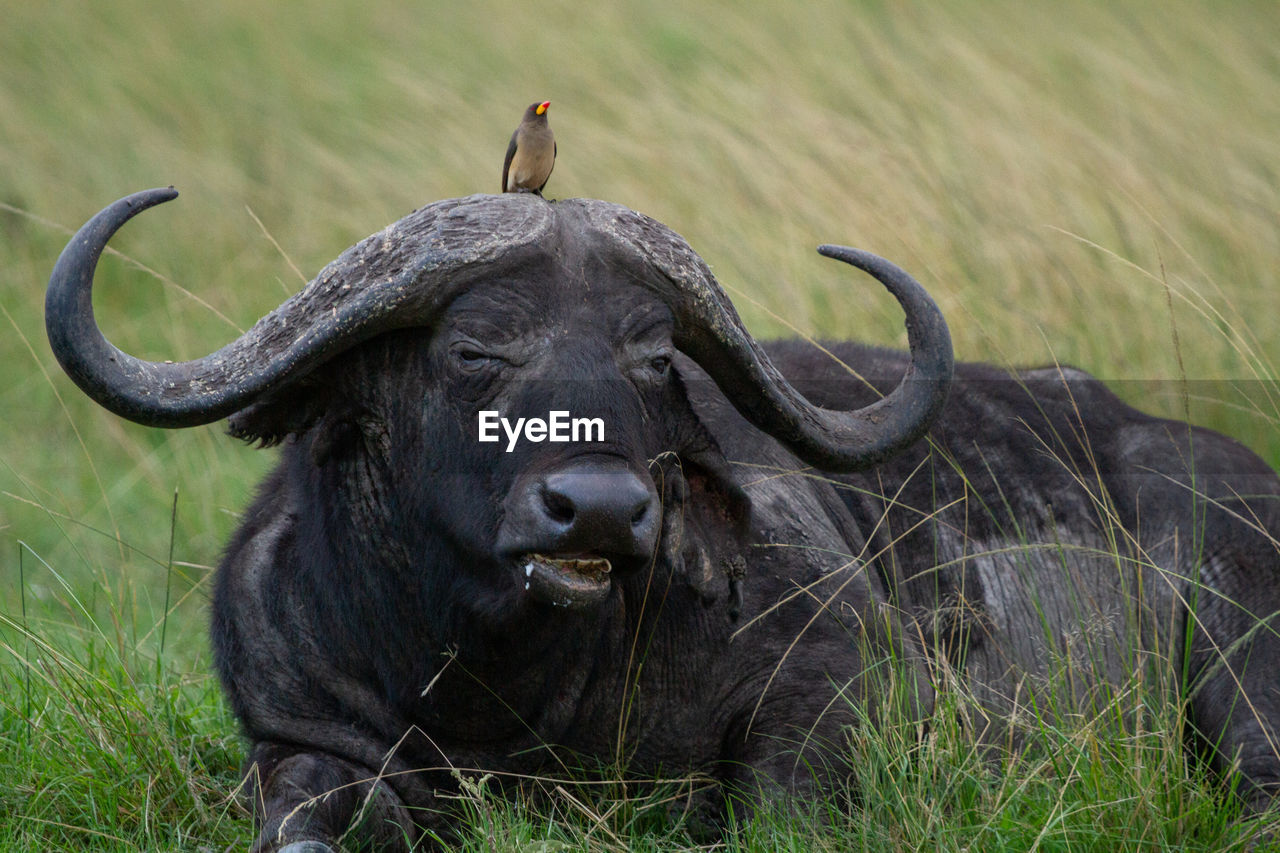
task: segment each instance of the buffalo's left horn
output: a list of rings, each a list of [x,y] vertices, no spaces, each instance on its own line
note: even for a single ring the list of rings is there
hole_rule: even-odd
[[[288,382],[349,347],[390,329],[427,325],[450,299],[479,275],[516,269],[538,248],[550,229],[551,215],[542,200],[518,199],[496,206],[481,197],[448,200],[425,207],[344,252],[303,289],[260,320],[244,335],[208,356],[185,362],[149,362],[126,354],[107,341],[95,322],[91,296],[94,271],[107,242],[133,215],[178,196],[172,187],[143,191],[117,201],[94,216],[70,241],[54,267],[46,297],[46,327],[54,354],[71,378],[95,401],[122,417],[150,426],[183,427],[214,422],[245,407],[266,390]]]

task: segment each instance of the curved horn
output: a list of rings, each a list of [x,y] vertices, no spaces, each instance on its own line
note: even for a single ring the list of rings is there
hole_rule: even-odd
[[[485,196],[449,200],[426,206],[344,252],[305,288],[262,319],[238,339],[210,355],[187,362],[147,362],[124,353],[106,340],[94,320],[91,292],[95,267],[108,241],[133,215],[178,196],[172,188],[146,190],[119,200],[98,213],[72,238],[54,267],[46,297],[46,328],[54,353],[69,376],[95,401],[122,417],[150,426],[183,427],[213,422],[245,407],[264,391],[299,376],[344,349],[390,329],[428,324],[444,305],[482,270],[507,269],[522,262],[541,242],[552,223],[544,201],[508,196],[498,205]]]
[[[173,188],[144,191],[118,201],[95,216],[73,237],[55,266],[46,300],[46,326],[55,355],[73,380],[98,403],[122,416],[150,426],[179,427],[209,423],[245,407],[263,392],[299,376],[352,345],[391,329],[429,325],[451,298],[481,275],[514,274],[554,252],[555,208],[580,209],[613,238],[640,251],[663,275],[647,282],[670,306],[676,321],[676,345],[700,363],[748,419],[789,446],[805,462],[830,470],[854,470],[878,463],[919,438],[942,410],[952,371],[952,352],[946,322],[923,288],[898,267],[869,253],[825,245],[819,251],[870,272],[896,296],[906,312],[912,361],[902,381],[886,398],[855,412],[834,411],[813,406],[784,379],[746,329],[704,262],[673,232],[639,213],[605,203],[582,200],[553,206],[527,195],[479,196],[443,201],[424,207],[344,252],[309,284],[232,343],[203,358],[179,363],[144,361],[123,353],[103,337],[94,320],[91,297],[94,269],[110,237],[138,212],[176,197]]]
[[[920,438],[940,414],[950,386],[954,364],[949,331],[942,314],[922,286],[901,268],[871,253],[847,247],[822,245],[818,252],[860,268],[880,281],[898,300],[905,312],[912,361],[895,389],[877,402],[855,411],[835,411],[812,405],[786,381],[745,327],[704,261],[677,235],[641,214],[624,215],[612,210],[600,226],[642,251],[667,280],[650,283],[672,309],[676,322],[676,346],[699,363],[743,415],[755,425],[786,444],[799,458],[816,467],[833,471],[856,471],[884,461]]]

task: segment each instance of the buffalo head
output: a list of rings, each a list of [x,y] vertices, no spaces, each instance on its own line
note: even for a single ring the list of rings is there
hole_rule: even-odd
[[[498,590],[523,590],[545,603],[587,608],[608,594],[615,572],[647,563],[658,545],[663,523],[654,463],[668,453],[715,476],[724,461],[691,411],[681,380],[683,358],[697,362],[747,420],[815,467],[848,472],[878,463],[919,438],[941,410],[953,367],[949,333],[935,305],[915,281],[887,261],[853,249],[823,245],[821,252],[872,273],[905,308],[912,360],[896,390],[856,412],[814,407],[785,380],[744,326],[706,265],[675,232],[631,210],[595,200],[546,201],[530,196],[477,196],[427,205],[347,251],[303,289],[233,342],[204,358],[180,363],[142,361],[107,343],[94,321],[90,292],[95,266],[108,240],[131,216],[177,195],[171,188],[130,195],[103,210],[77,233],[56,264],[47,297],[47,329],[57,358],[76,383],[103,407],[139,423],[170,428],[204,424],[230,415],[233,434],[271,444],[288,437],[307,444],[310,460],[335,472],[317,488],[349,493],[333,505],[369,534],[370,550],[399,550],[389,561],[410,566],[448,546],[448,562],[470,565],[485,580],[470,601],[518,601]],[[601,425],[603,436],[589,442],[478,441],[482,411],[517,423],[559,412]]]

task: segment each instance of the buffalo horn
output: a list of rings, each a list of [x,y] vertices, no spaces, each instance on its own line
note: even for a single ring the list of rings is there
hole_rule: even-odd
[[[346,251],[302,290],[259,321],[241,337],[210,355],[186,362],[149,362],[126,354],[107,341],[95,323],[91,294],[94,272],[107,242],[133,215],[178,196],[172,187],[137,192],[103,209],[77,232],[56,262],[46,296],[46,327],[53,351],[66,372],[92,399],[116,414],[144,425],[175,428],[214,422],[245,407],[266,389],[281,386],[349,347],[391,329],[427,325],[461,288],[485,273],[501,274],[515,268],[545,241],[552,217],[542,199],[518,199],[505,205],[492,205],[483,196],[449,200],[424,207]]]
[[[895,296],[905,311],[911,361],[897,387],[878,401],[856,411],[837,411],[814,406],[786,381],[745,327],[706,264],[677,236],[638,213],[623,217],[613,214],[596,225],[630,240],[662,275],[651,284],[676,315],[676,346],[699,363],[741,413],[756,426],[787,445],[802,461],[828,471],[857,471],[881,462],[918,440],[938,417],[946,400],[953,371],[953,353],[948,327],[938,307],[920,284],[898,266],[871,253],[842,246],[822,245],[818,252],[854,266],[872,275]]]
[[[826,245],[818,251],[871,273],[904,307],[912,362],[896,388],[877,402],[856,411],[834,411],[812,405],[784,379],[745,327],[703,260],[673,232],[642,214],[600,201],[576,200],[553,205],[525,196],[476,196],[439,202],[420,209],[344,252],[311,282],[230,344],[203,358],[182,362],[147,362],[124,353],[106,340],[95,323],[91,295],[95,267],[109,239],[136,213],[177,197],[172,187],[141,192],[115,202],[93,217],[71,240],[55,265],[46,298],[46,325],[53,351],[68,374],[95,401],[123,417],[151,426],[181,427],[213,422],[243,408],[268,389],[282,386],[355,344],[392,329],[429,325],[452,298],[470,283],[487,276],[516,275],[529,264],[545,258],[559,217],[584,218],[623,254],[636,250],[659,275],[640,278],[668,304],[676,320],[675,344],[702,366],[749,421],[789,446],[805,462],[832,471],[852,471],[878,463],[920,438],[942,409],[952,374],[952,349],[945,320],[924,289],[899,267],[868,252]]]

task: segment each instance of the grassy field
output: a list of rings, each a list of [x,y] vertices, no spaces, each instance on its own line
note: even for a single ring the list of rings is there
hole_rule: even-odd
[[[547,195],[600,197],[637,208],[675,227],[709,261],[757,335],[840,336],[901,345],[901,319],[890,298],[812,251],[821,241],[858,245],[894,259],[926,284],[949,317],[959,357],[1011,364],[1070,362],[1109,380],[1131,403],[1228,432],[1280,466],[1280,310],[1280,16],[1271,2],[914,2],[684,3],[458,3],[160,4],[0,1],[0,579],[0,850],[214,850],[244,846],[252,830],[233,793],[241,747],[210,670],[204,620],[212,565],[273,453],[246,450],[216,426],[170,433],[133,426],[94,407],[59,371],[43,335],[43,287],[68,234],[106,203],[137,189],[174,183],[183,197],[125,229],[99,271],[96,310],[110,339],[145,358],[187,359],[215,349],[267,311],[350,244],[430,200],[496,189],[508,135],[528,102],[550,97],[560,155]],[[1175,709],[1155,707],[1141,732],[1044,725],[1048,750],[992,766],[942,714],[928,742],[889,726],[868,743],[859,781],[867,810],[830,817],[821,831],[763,819],[730,841],[739,849],[1225,850],[1248,840],[1210,781],[1184,766]],[[691,842],[643,801],[565,795],[530,813],[473,791],[474,850],[685,849]]]

